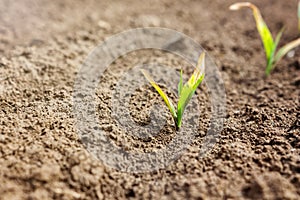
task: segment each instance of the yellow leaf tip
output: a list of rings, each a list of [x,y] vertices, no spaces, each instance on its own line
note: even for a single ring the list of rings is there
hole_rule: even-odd
[[[242,8],[243,7],[251,7],[254,5],[252,3],[248,2],[240,2],[238,3],[233,4],[228,8],[231,10],[238,10]]]
[[[203,73],[204,75],[205,69],[205,54],[206,56],[205,52],[204,53],[203,51],[199,57],[197,65],[199,65],[197,67],[202,75]]]
[[[155,82],[148,72],[146,70],[142,69],[140,70],[146,79],[151,83],[155,83]]]
[[[230,5],[229,10],[236,11],[234,10],[239,10],[240,8],[235,4],[231,5],[231,7]]]

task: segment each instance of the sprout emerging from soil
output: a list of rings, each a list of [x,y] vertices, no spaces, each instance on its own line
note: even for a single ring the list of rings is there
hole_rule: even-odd
[[[262,17],[262,16],[259,10],[254,4],[247,2],[239,2],[241,3],[236,3],[230,6],[229,9],[232,10],[238,10],[244,7],[251,8],[256,22],[257,29],[259,33],[262,40],[266,55],[267,62],[266,71],[266,75],[269,75],[270,73],[281,58],[291,50],[299,45],[300,45],[300,38],[297,39],[287,44],[282,47],[277,51],[278,44],[282,35],[284,28],[282,28],[275,38],[275,42],[270,31]]]
[[[203,52],[200,56],[198,60],[197,66],[190,78],[184,85],[182,75],[183,74],[182,69],[180,75],[180,80],[178,86],[178,94],[179,98],[177,106],[177,110],[171,101],[168,97],[153,79],[145,70],[142,70],[142,74],[143,73],[145,77],[156,90],[162,98],[169,109],[175,122],[177,129],[181,127],[183,113],[184,113],[186,107],[194,94],[196,90],[203,80],[204,79],[205,63],[205,53]]]

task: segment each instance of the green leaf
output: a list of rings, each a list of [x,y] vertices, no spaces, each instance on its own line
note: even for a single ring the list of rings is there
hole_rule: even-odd
[[[178,96],[180,97],[183,86],[183,76],[182,78],[183,74],[182,76],[183,72],[181,68],[180,75],[180,80],[178,86]]]
[[[202,82],[205,76],[206,75],[202,74],[201,77],[200,76],[195,84],[194,84],[193,89],[195,92],[198,87]]]
[[[203,52],[200,56],[198,61],[197,66],[189,80],[184,85],[181,91],[181,92],[178,103],[177,110],[177,126],[180,127],[181,125],[181,123],[182,117],[186,107],[194,94],[197,88],[200,84],[202,81],[204,77],[205,63],[205,53]]]
[[[153,79],[145,70],[141,70],[143,74],[145,77],[156,90],[160,95],[163,99],[165,103],[169,109],[175,122],[176,122],[177,116],[177,114],[175,108],[173,104],[169,99],[168,97],[163,91],[156,83]]]
[[[274,43],[272,35],[268,27],[263,19],[261,14],[259,10],[254,4],[247,2],[243,2],[241,3],[237,3],[230,6],[230,10],[238,10],[244,7],[248,7],[248,8],[252,9],[253,15],[255,19],[257,28],[258,31],[262,40],[265,51],[266,54],[267,62],[270,63],[272,52],[272,51],[274,48]]]
[[[271,58],[269,62],[268,60],[266,71],[266,72],[267,77],[275,66],[274,63],[275,65],[274,60],[274,56],[276,51],[281,38],[284,30],[284,28],[282,28],[277,35],[274,43],[273,50],[272,49]]]
[[[264,23],[259,24],[261,25],[257,25],[258,30],[260,34],[264,47],[266,55],[267,60],[269,63],[272,58],[272,51],[274,48],[274,42],[271,34],[266,24]]]
[[[195,69],[192,75],[186,84],[187,84],[191,87],[193,87],[198,80],[202,75],[203,73],[204,75],[205,67],[205,52],[203,52],[199,57],[196,68]]]
[[[183,114],[187,105],[192,97],[195,91],[193,88],[189,87],[185,85],[184,84],[180,98],[178,102],[177,115],[177,126],[179,127],[181,126],[181,122]]]
[[[285,45],[279,49],[275,56],[274,61],[275,64],[285,55],[291,50],[296,47],[300,45],[300,38],[297,39]]]

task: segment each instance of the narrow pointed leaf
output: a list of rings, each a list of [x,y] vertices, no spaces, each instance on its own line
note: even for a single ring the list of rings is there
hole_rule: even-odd
[[[201,75],[204,74],[205,68],[205,52],[203,52],[199,57],[196,68],[195,69],[192,75],[186,84],[187,84],[191,87],[196,83]]]
[[[197,65],[193,73],[188,81],[188,82],[185,83],[181,92],[181,96],[179,97],[178,106],[178,110],[182,110],[182,114],[184,110],[189,101],[197,88],[202,81],[204,77],[205,65],[205,53],[203,52],[200,56],[198,60]]]
[[[291,50],[300,45],[300,38],[297,39],[285,45],[281,48],[278,51],[275,56],[274,61],[275,64],[285,55]]]
[[[202,75],[198,80],[193,87],[193,89],[195,92],[198,87],[202,82],[205,76],[205,74],[202,74]]]
[[[192,97],[195,91],[193,91],[193,88],[185,86],[183,86],[182,92],[180,98],[178,102],[177,115],[177,123],[178,127],[180,127],[183,114],[187,105]]]
[[[178,97],[182,96],[181,95],[181,93],[183,86],[183,76],[182,78],[183,74],[182,76],[183,73],[181,68],[180,75],[180,80],[178,86]]]
[[[261,14],[259,10],[254,4],[247,2],[243,2],[241,3],[237,3],[230,6],[230,10],[238,10],[244,7],[248,7],[248,8],[252,9],[253,14],[256,22],[257,29],[259,33],[263,43],[268,63],[270,62],[272,51],[274,47],[274,43],[272,35],[264,20],[263,19]]]
[[[276,52],[277,48],[283,33],[284,29],[285,28],[282,28],[277,35],[275,40],[273,48],[270,59],[267,64],[266,73],[267,77],[269,75],[272,70],[275,66],[274,63],[275,65],[274,60],[274,56]]]
[[[177,116],[175,108],[173,104],[169,99],[168,97],[163,91],[156,83],[153,79],[145,70],[141,70],[143,74],[145,77],[156,90],[160,95],[163,99],[165,103],[169,109],[172,115],[172,116],[176,122],[176,120]]]
[[[185,83],[182,89],[181,94],[179,98],[177,109],[177,121],[178,127],[180,127],[183,114],[187,106],[195,92],[197,88],[200,84],[202,81],[204,77],[205,63],[205,53],[203,52],[200,56],[198,61],[197,66],[193,73],[188,82]]]
[[[205,56],[206,56],[205,52],[202,52],[200,56],[199,57],[197,64],[197,67],[202,75],[203,74],[205,73]]]

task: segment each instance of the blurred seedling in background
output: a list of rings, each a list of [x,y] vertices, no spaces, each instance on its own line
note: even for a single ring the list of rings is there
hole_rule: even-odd
[[[188,81],[184,84],[183,83],[183,72],[181,69],[180,76],[180,80],[178,86],[178,94],[179,98],[177,106],[177,109],[168,97],[153,79],[145,70],[142,70],[142,72],[146,78],[159,94],[162,98],[169,109],[176,125],[177,130],[181,127],[182,119],[185,109],[195,92],[199,85],[200,85],[204,78],[205,64],[205,53],[203,52],[200,56],[198,60],[196,68]]]
[[[270,31],[268,27],[263,19],[261,14],[259,10],[254,4],[247,2],[240,2],[234,4],[229,7],[230,10],[238,10],[245,7],[248,8],[252,9],[253,14],[256,22],[257,29],[259,33],[262,40],[266,55],[267,63],[266,69],[265,71],[266,75],[269,75],[270,73],[274,68],[280,59],[284,56],[291,50],[299,45],[300,45],[300,38],[297,39],[287,44],[282,47],[277,51],[277,48],[281,37],[284,30],[284,28],[281,29],[274,40]]]

